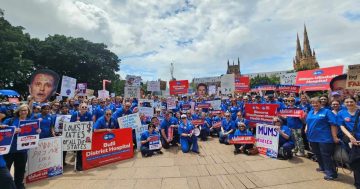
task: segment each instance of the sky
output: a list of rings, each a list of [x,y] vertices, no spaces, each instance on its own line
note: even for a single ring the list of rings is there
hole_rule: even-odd
[[[291,1],[285,0],[200,0],[196,1],[164,0],[160,1],[150,0],[77,0],[1,0],[0,8],[5,10],[5,18],[15,25],[22,25],[31,36],[43,39],[50,35],[59,34],[75,37],[81,37],[94,42],[105,43],[121,60],[119,73],[123,79],[127,75],[139,75],[144,80],[171,79],[170,64],[174,63],[174,77],[178,79],[191,79],[195,77],[206,77],[219,76],[226,73],[228,60],[237,62],[240,58],[241,74],[272,71],[291,70],[293,57],[295,56],[296,36],[298,32],[302,46],[304,23],[306,25],[311,47],[315,50],[320,67],[328,67],[336,65],[360,64],[360,1],[356,0],[295,0]]]

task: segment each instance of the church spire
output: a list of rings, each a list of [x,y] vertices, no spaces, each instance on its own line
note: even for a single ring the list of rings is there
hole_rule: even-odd
[[[302,57],[301,47],[299,37],[297,33],[297,38],[296,53],[296,61],[299,61]]]
[[[304,37],[303,48],[304,48],[303,50],[304,54],[302,54],[306,57],[310,57],[312,54],[312,53],[308,37],[305,23],[304,25]]]

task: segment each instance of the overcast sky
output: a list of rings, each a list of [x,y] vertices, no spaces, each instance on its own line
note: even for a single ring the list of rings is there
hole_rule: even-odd
[[[0,8],[5,10],[5,17],[14,25],[22,25],[32,37],[43,39],[49,35],[60,34],[76,37],[82,37],[91,41],[104,43],[122,59],[120,75],[124,78],[126,74],[141,75],[144,80],[170,79],[170,63],[173,62],[175,66],[174,76],[178,79],[191,79],[195,77],[203,77],[218,76],[226,72],[227,60],[231,62],[240,58],[242,73],[288,70],[292,69],[292,60],[295,54],[296,36],[298,31],[302,45],[304,22],[307,27],[311,48],[315,49],[320,67],[326,67],[338,65],[360,64],[360,0],[313,0],[283,1],[269,0],[258,1],[252,0],[207,0],[191,1],[169,0],[135,0],[131,1],[119,0],[98,0],[94,1],[86,0],[81,1],[69,0],[1,0]]]

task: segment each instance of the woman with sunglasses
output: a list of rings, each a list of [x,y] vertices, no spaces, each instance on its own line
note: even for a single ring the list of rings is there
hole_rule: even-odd
[[[191,147],[192,152],[199,154],[199,150],[197,140],[197,138],[194,134],[193,136],[193,131],[195,128],[191,123],[191,122],[187,120],[187,116],[184,114],[182,115],[181,116],[181,122],[178,129],[178,132],[180,136],[180,140],[181,148],[183,153],[188,153],[190,150]]]
[[[112,117],[112,111],[111,109],[107,109],[106,111],[105,109],[105,114],[96,121],[94,125],[94,132],[111,132],[112,129],[118,129],[119,127],[118,123],[116,119]]]
[[[252,132],[248,130],[244,122],[237,122],[237,125],[238,127],[234,133],[234,137],[243,136],[253,136]],[[235,149],[234,152],[235,155],[238,154],[242,153],[249,154],[249,150],[253,148],[255,146],[252,144],[234,144]]]
[[[352,148],[360,148],[360,123],[359,121],[355,132],[354,129],[356,117],[357,115],[358,117],[360,111],[356,104],[356,99],[353,97],[346,97],[344,100],[345,105],[347,109],[341,110],[337,115],[337,120],[341,130],[346,138],[347,139],[343,138],[344,144],[347,145],[348,151],[350,151],[350,147],[347,142],[351,142]],[[360,188],[360,167],[356,169],[353,169],[355,182],[354,184],[356,188]],[[351,134],[354,133],[354,136]]]
[[[278,157],[279,159],[283,159],[285,160],[290,159],[293,157],[292,152],[293,147],[294,149],[294,144],[290,137],[291,136],[291,132],[290,128],[285,125],[283,125],[283,121],[278,117],[274,117],[273,120],[273,125],[278,127],[276,129],[279,133],[279,144]]]
[[[79,106],[79,111],[74,112],[71,117],[70,122],[83,122],[92,121],[92,116],[90,112],[88,112],[88,108],[86,103],[81,103]],[[82,151],[76,151],[76,165],[75,167],[77,171],[82,171]]]
[[[319,172],[324,172],[325,174],[324,180],[334,180],[338,176],[336,171],[334,162],[332,157],[334,153],[335,146],[334,142],[336,143],[340,142],[337,136],[336,118],[334,114],[328,109],[324,107],[321,102],[320,98],[316,97],[311,99],[311,102],[313,109],[307,114],[305,131],[313,153],[315,154],[320,168],[315,169]]]
[[[154,124],[150,123],[148,125],[148,130],[144,131],[141,135],[140,141],[141,139],[141,145],[140,150],[143,157],[149,157],[153,155],[155,153],[162,154],[161,147],[160,149],[150,150],[149,147],[149,143],[151,140],[151,135],[158,135],[160,141],[160,136],[158,132],[156,131],[156,127]]]
[[[19,106],[17,110],[14,113],[14,117],[8,119],[3,122],[4,125],[15,126],[16,128],[15,132],[9,153],[3,156],[6,162],[6,165],[9,171],[11,168],[12,164],[14,164],[14,181],[17,189],[24,189],[25,187],[23,182],[24,178],[27,159],[27,150],[17,150],[17,137],[19,132],[20,134],[21,130],[20,128],[19,130],[19,125],[20,121],[31,120],[29,119],[30,115],[30,109],[28,105],[24,104]],[[38,128],[37,133],[39,133],[42,131]],[[3,186],[4,185],[0,185],[2,188]]]

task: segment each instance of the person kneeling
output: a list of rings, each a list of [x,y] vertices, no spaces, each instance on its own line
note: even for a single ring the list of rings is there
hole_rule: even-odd
[[[291,132],[290,128],[283,124],[282,120],[278,117],[273,118],[273,122],[274,126],[277,126],[277,130],[279,133],[279,144],[278,155],[278,159],[282,159],[285,160],[290,159],[293,157],[292,150],[295,146],[293,141],[291,140],[290,135],[291,137]]]
[[[238,129],[237,128],[234,134],[234,137],[245,136],[253,137],[253,133],[246,129],[246,127],[245,123],[241,122],[239,122],[237,123]],[[254,145],[255,144],[234,144],[235,149],[234,152],[235,156],[237,154],[244,153],[250,155],[250,150],[253,149]]]
[[[162,154],[161,147],[158,149],[150,150],[149,145],[150,140],[151,142],[151,136],[154,135],[159,135],[158,131],[157,133],[156,130],[156,126],[152,123],[151,122],[148,126],[148,130],[144,131],[141,135],[141,145],[140,150],[143,157],[149,157],[153,155],[155,153]]]
[[[192,147],[192,151],[196,153],[199,153],[198,145],[197,141],[197,137],[194,135],[193,135],[192,131],[194,128],[194,126],[187,120],[187,116],[184,114],[182,115],[181,116],[181,122],[178,129],[178,132],[180,136],[180,140],[182,152],[185,153],[189,152],[191,147]]]

